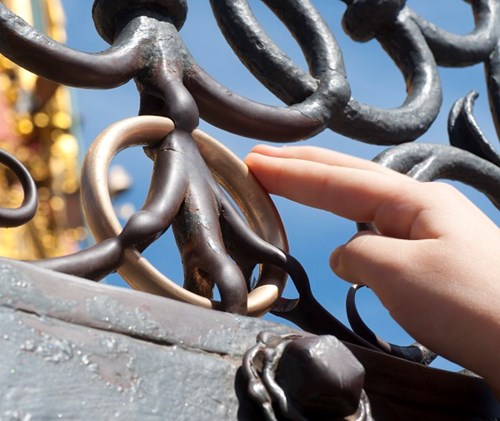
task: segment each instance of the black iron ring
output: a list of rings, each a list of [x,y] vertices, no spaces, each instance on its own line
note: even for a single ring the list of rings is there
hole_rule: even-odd
[[[383,109],[363,104],[351,98],[344,108],[336,109],[328,127],[341,134],[369,143],[390,145],[414,140],[426,131],[438,114],[441,104],[441,87],[434,59],[417,25],[411,20],[408,8],[404,7],[396,19],[385,27],[376,37],[400,69],[404,76],[408,87],[408,96],[400,107],[393,109]],[[307,98],[315,92],[317,81],[311,76],[294,64],[286,55],[267,35],[250,10],[246,0],[211,0],[213,11],[228,42],[245,66],[273,93],[287,104],[294,104]],[[283,2],[268,0],[264,2],[277,13],[282,12],[285,23],[290,20],[290,10],[297,11],[315,21],[314,25],[306,26],[310,32],[294,32],[303,47],[321,52],[323,60],[337,53],[337,45],[328,27],[319,14],[309,2],[286,1],[286,8]],[[311,42],[307,41],[307,33],[319,36],[322,42],[311,36]],[[338,107],[343,103],[339,101],[332,105]]]
[[[442,179],[447,179],[462,182],[476,189],[486,195],[495,206],[500,210],[500,167],[467,151],[451,146],[445,145],[420,143],[422,144],[404,144],[388,149],[374,158],[375,162],[409,176],[419,181],[427,182]]]
[[[461,35],[453,34],[443,30],[411,11],[411,16],[422,32],[438,64],[442,66],[461,67],[475,64],[486,60],[496,46],[498,42],[496,15],[498,4],[497,0],[476,0],[469,2],[472,6],[476,24],[474,29],[468,35]]]
[[[367,341],[381,350],[391,355],[422,364],[428,365],[438,356],[420,344],[416,343],[408,346],[402,346],[393,344],[386,341],[374,333],[366,324],[363,320],[357,309],[356,302],[356,293],[365,286],[363,285],[353,285],[349,290],[346,299],[346,309],[348,320],[354,332]]]
[[[22,203],[19,207],[14,209],[10,208],[0,208],[0,227],[16,227],[24,224],[33,218],[36,212],[38,204],[38,195],[36,186],[33,179],[28,171],[21,162],[5,151],[0,148],[0,163],[8,167],[15,174],[22,186],[24,195]]]
[[[105,41],[111,44],[114,42],[115,36],[121,31],[120,24],[124,15],[132,13],[140,8],[143,13],[144,10],[157,11],[159,15],[168,16],[179,31],[186,20],[188,8],[186,0],[95,0],[93,5],[92,12],[94,22],[98,33]]]
[[[265,0],[266,5],[280,18],[297,40],[307,60],[313,79],[309,80],[308,86],[299,93],[300,98],[293,94],[285,100],[294,109],[317,120],[321,127],[318,131],[326,127],[330,119],[334,118],[334,110],[343,108],[350,97],[350,90],[345,75],[345,70],[340,49],[323,19],[314,7],[309,1],[285,0]],[[295,67],[285,54],[278,49],[257,21],[246,0],[211,0],[212,9],[227,40],[243,62],[260,81],[270,89],[285,85],[285,91],[294,90],[295,80],[304,72]]]

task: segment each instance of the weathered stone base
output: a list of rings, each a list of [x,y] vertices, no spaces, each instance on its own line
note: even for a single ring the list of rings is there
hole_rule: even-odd
[[[294,332],[289,327],[260,320],[203,309],[144,293],[102,285],[36,268],[27,264],[0,259],[0,420],[55,420],[60,419],[201,420],[262,419],[259,410],[249,399],[239,370],[244,352],[254,345],[259,332],[264,331],[280,334]],[[402,414],[428,420],[490,419],[500,408],[482,380],[422,367],[384,355],[348,345],[367,370],[365,387],[370,399],[376,419],[401,419]]]

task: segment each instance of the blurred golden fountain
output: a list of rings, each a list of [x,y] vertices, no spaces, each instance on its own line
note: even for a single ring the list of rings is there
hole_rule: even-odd
[[[0,55],[0,146],[18,158],[28,169],[36,181],[39,194],[39,208],[36,216],[30,223],[15,229],[3,229],[0,233],[0,255],[13,258],[30,260],[67,254],[79,248],[78,244],[85,236],[79,202],[79,143],[73,132],[76,127],[70,92],[67,88],[37,76],[19,67]],[[65,41],[66,35],[63,9],[59,0],[2,0],[6,6],[40,31],[61,42]],[[6,167],[0,167],[0,206],[15,207],[22,202],[22,190],[16,179]]]

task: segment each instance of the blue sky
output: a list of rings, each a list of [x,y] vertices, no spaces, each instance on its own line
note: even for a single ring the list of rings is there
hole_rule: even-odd
[[[328,258],[333,248],[345,242],[356,232],[354,224],[325,212],[307,208],[276,197],[275,203],[285,224],[292,254],[302,263],[309,275],[315,295],[322,304],[339,319],[345,321],[344,303],[348,285],[334,276],[328,267]],[[340,24],[345,5],[341,1],[317,0],[313,2],[328,22],[342,49],[352,94],[359,101],[385,108],[398,107],[406,96],[404,81],[398,70],[375,40],[362,45],[353,41],[344,34]],[[226,43],[216,25],[208,1],[190,0],[188,18],[180,33],[192,55],[203,68],[225,86],[251,99],[270,104],[280,105],[280,101],[262,87],[238,60]],[[133,82],[117,89],[106,91],[73,90],[81,121],[82,148],[84,151],[100,131],[117,120],[136,115],[138,110],[138,97]],[[466,69],[439,69],[442,79],[444,99],[440,114],[430,129],[419,141],[434,143],[447,143],[447,116],[453,102],[473,90],[479,91],[480,96],[476,103],[475,114],[486,136],[493,141],[497,138],[490,116],[485,89],[484,71],[480,64]],[[407,4],[423,16],[452,32],[464,34],[474,28],[470,5],[454,0],[408,0]],[[91,19],[92,0],[63,0],[67,15],[68,45],[89,52],[101,51],[108,47],[97,35]],[[120,199],[120,203],[130,202],[139,208],[144,200],[151,174],[151,163],[144,157],[141,148],[122,152],[114,162],[124,166],[134,179],[133,188]],[[369,325],[388,340],[404,345],[412,341],[392,322],[380,304],[367,292],[360,296],[360,311]],[[298,64],[306,68],[305,62],[297,45],[286,29],[266,8],[260,1],[249,1],[255,13],[271,37]],[[329,130],[304,143],[329,148],[370,159],[385,149],[348,139]],[[146,256],[167,276],[180,282],[182,275],[180,260],[170,237],[166,235],[167,239],[163,239],[146,251]],[[226,145],[241,158],[258,142],[225,132],[202,121],[200,127]],[[465,192],[499,224],[500,220],[498,212],[487,200],[469,189]],[[289,288],[284,294],[292,298],[295,292]],[[117,277],[109,278],[110,283],[121,284]]]

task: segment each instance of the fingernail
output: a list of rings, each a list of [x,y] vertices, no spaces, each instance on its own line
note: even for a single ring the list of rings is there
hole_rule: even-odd
[[[341,249],[342,248],[338,247],[332,253],[330,257],[330,266],[333,271],[337,273],[340,267],[341,263]]]
[[[265,144],[261,144],[257,146],[252,150],[258,149],[255,151],[258,153],[260,153],[260,151],[273,151],[279,149],[278,147],[270,145]]]

